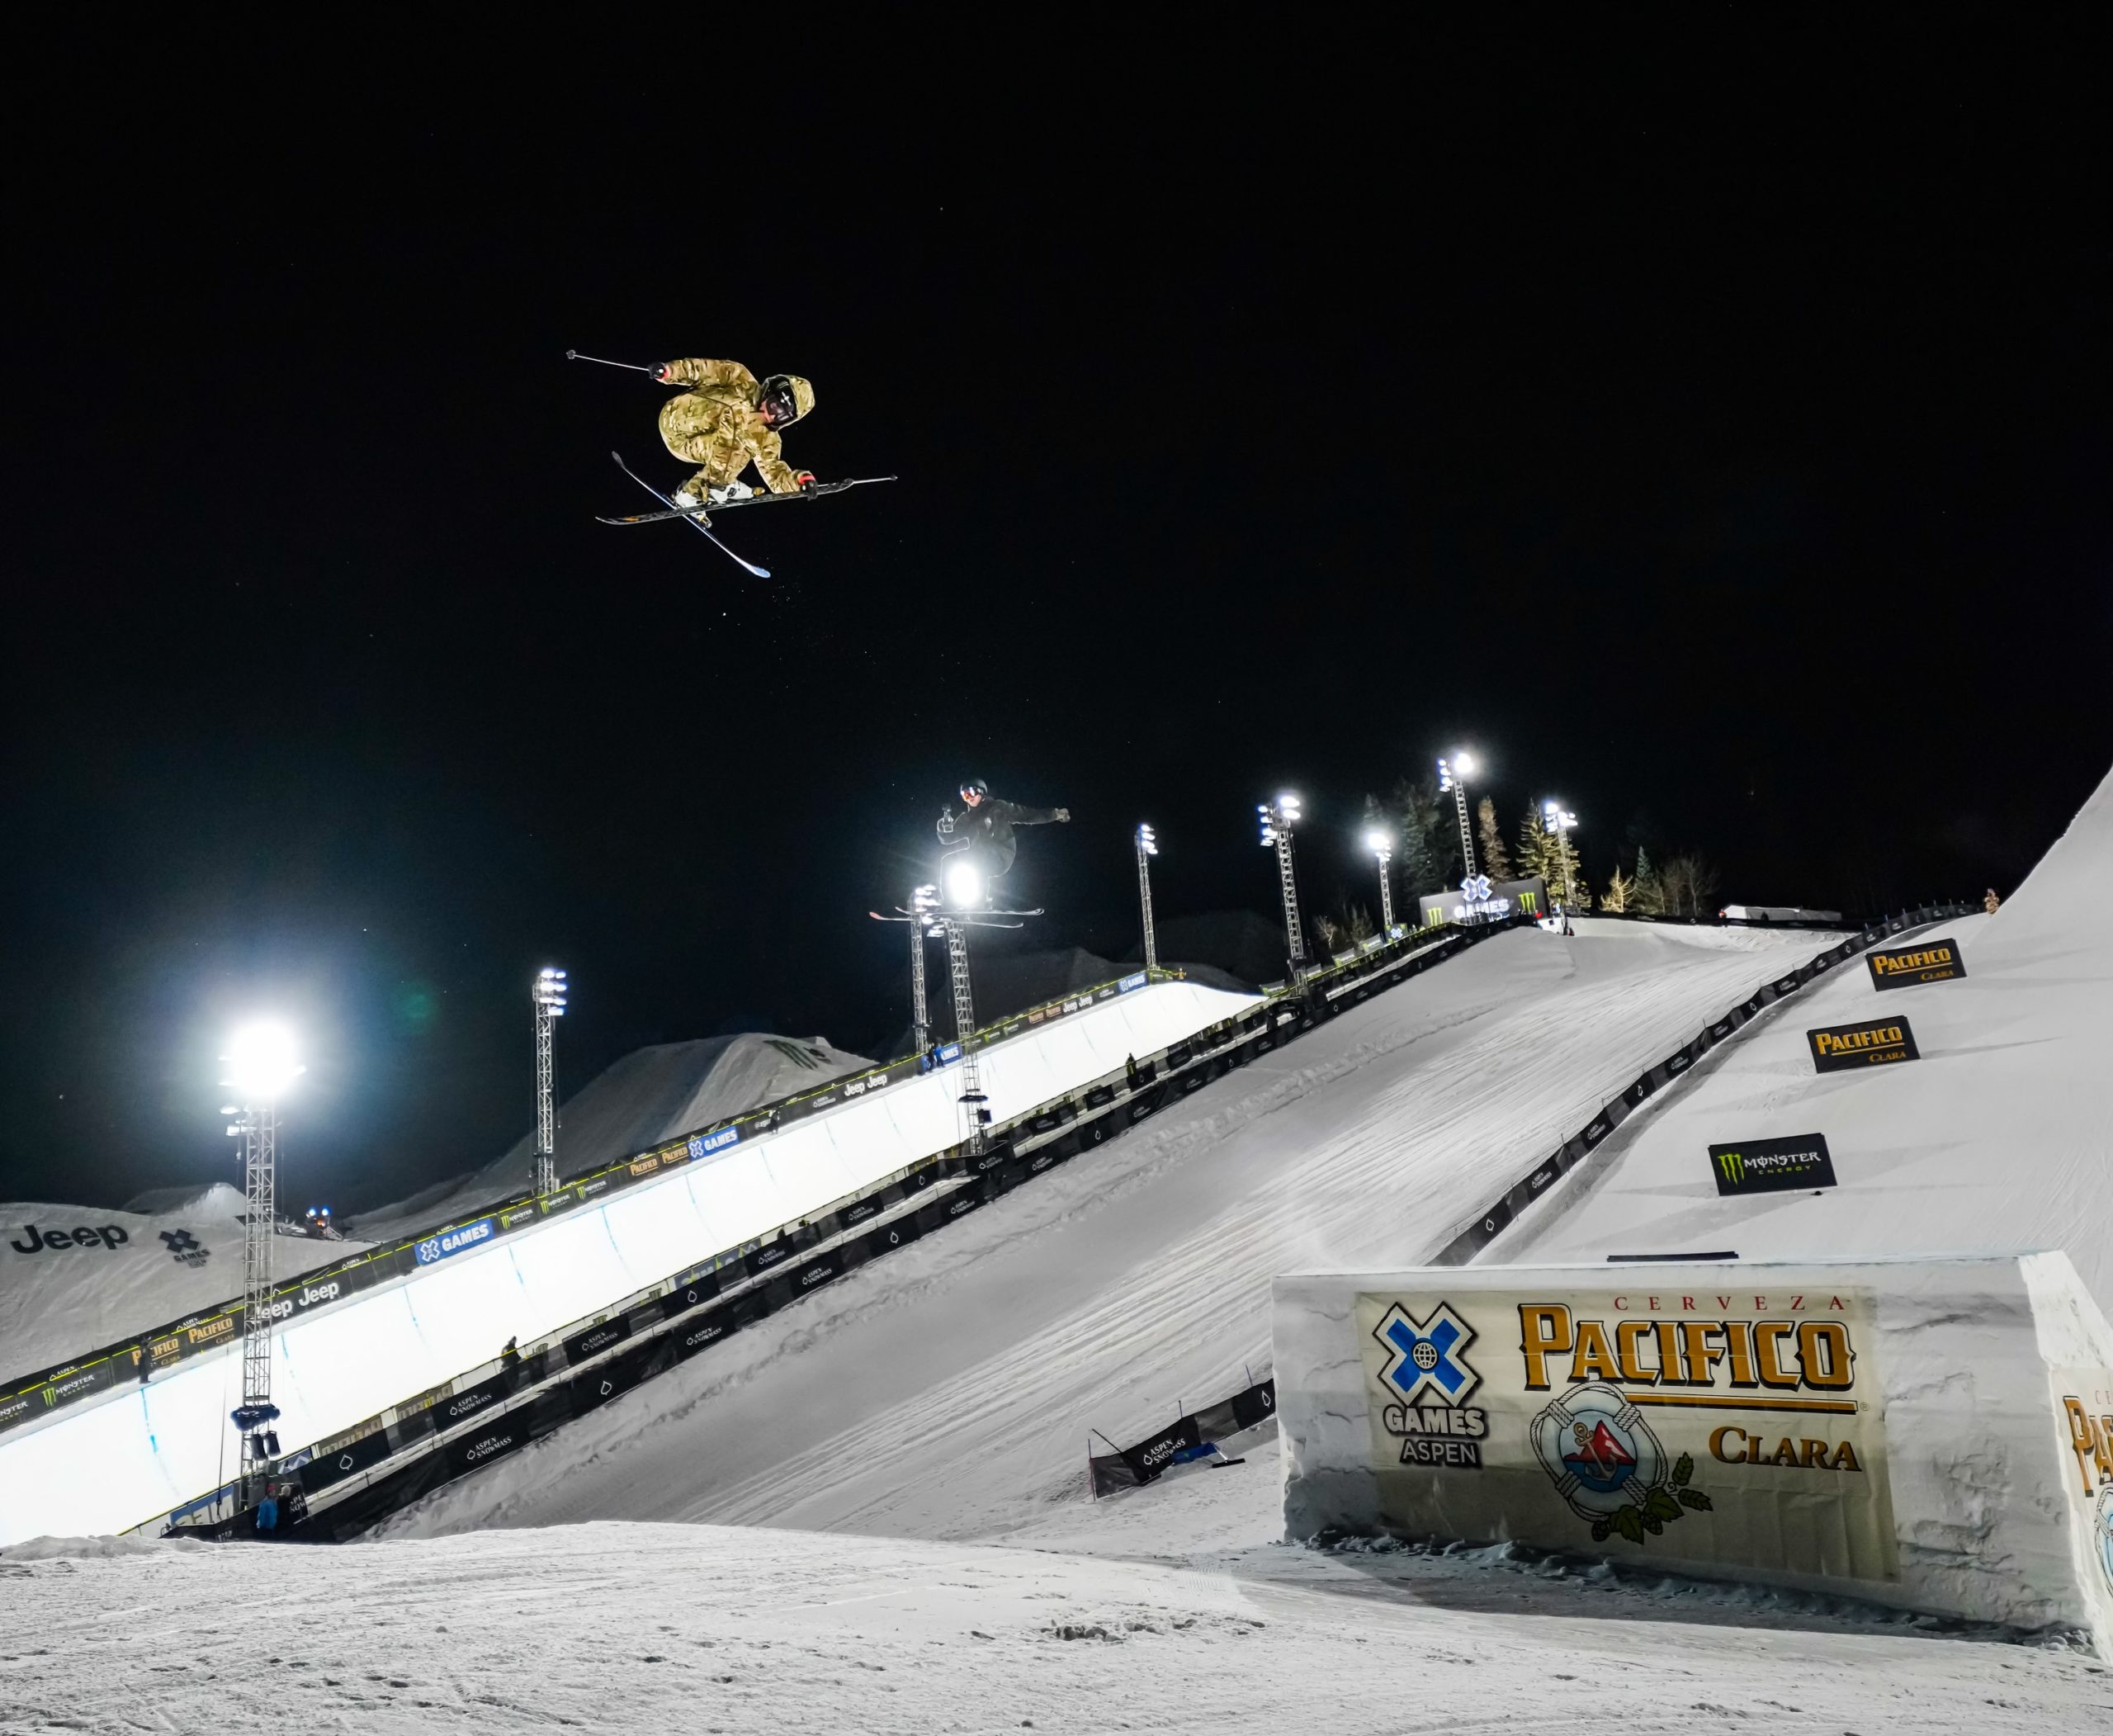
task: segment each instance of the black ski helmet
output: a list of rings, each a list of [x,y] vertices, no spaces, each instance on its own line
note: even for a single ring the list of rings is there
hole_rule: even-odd
[[[979,797],[986,797],[990,791],[986,781],[980,777],[972,777],[963,781],[960,787],[960,792],[964,798],[972,794]]]
[[[802,419],[813,407],[814,395],[811,386],[801,377],[778,373],[765,379],[759,392],[758,404],[773,404],[775,413],[774,427],[784,428]]]

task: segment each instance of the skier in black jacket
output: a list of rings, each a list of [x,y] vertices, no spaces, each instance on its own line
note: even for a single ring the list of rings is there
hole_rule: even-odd
[[[1068,807],[1042,808],[1028,807],[990,795],[986,780],[975,777],[963,783],[959,790],[967,810],[952,824],[951,849],[968,849],[990,878],[1005,874],[1012,865],[1017,852],[1016,826],[1070,821]]]

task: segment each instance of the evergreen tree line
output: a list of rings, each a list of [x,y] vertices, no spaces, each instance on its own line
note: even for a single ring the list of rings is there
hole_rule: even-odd
[[[1697,916],[1714,915],[1720,877],[1714,866],[1697,853],[1680,850],[1657,861],[1639,842],[1631,871],[1624,873],[1619,855],[1603,887],[1596,890],[1587,876],[1575,830],[1567,835],[1568,896],[1565,896],[1566,837],[1547,826],[1542,799],[1529,801],[1513,841],[1504,839],[1493,800],[1484,796],[1475,810],[1477,868],[1494,883],[1538,877],[1547,884],[1551,901],[1562,900],[1571,910]],[[1366,797],[1366,824],[1384,828],[1394,836],[1400,887],[1409,897],[1457,886],[1464,874],[1455,802],[1432,780],[1403,779],[1387,798]],[[1320,918],[1319,925],[1333,946],[1377,932],[1369,914],[1354,906],[1345,918]]]

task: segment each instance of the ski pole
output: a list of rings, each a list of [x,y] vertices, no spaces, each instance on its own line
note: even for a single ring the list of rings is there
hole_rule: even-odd
[[[569,349],[565,352],[568,360],[584,360],[605,366],[651,374],[655,371],[653,368],[607,360],[584,354],[574,350]]]

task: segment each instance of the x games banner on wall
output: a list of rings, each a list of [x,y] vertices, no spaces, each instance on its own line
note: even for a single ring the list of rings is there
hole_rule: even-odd
[[[1558,1549],[1625,1541],[1640,1553],[1759,1568],[1888,1580],[1898,1577],[1871,1308],[1865,1292],[1754,1291],[1733,1294],[1633,1290],[1358,1295],[1356,1309],[1382,1526],[1397,1535],[1517,1539]]]

